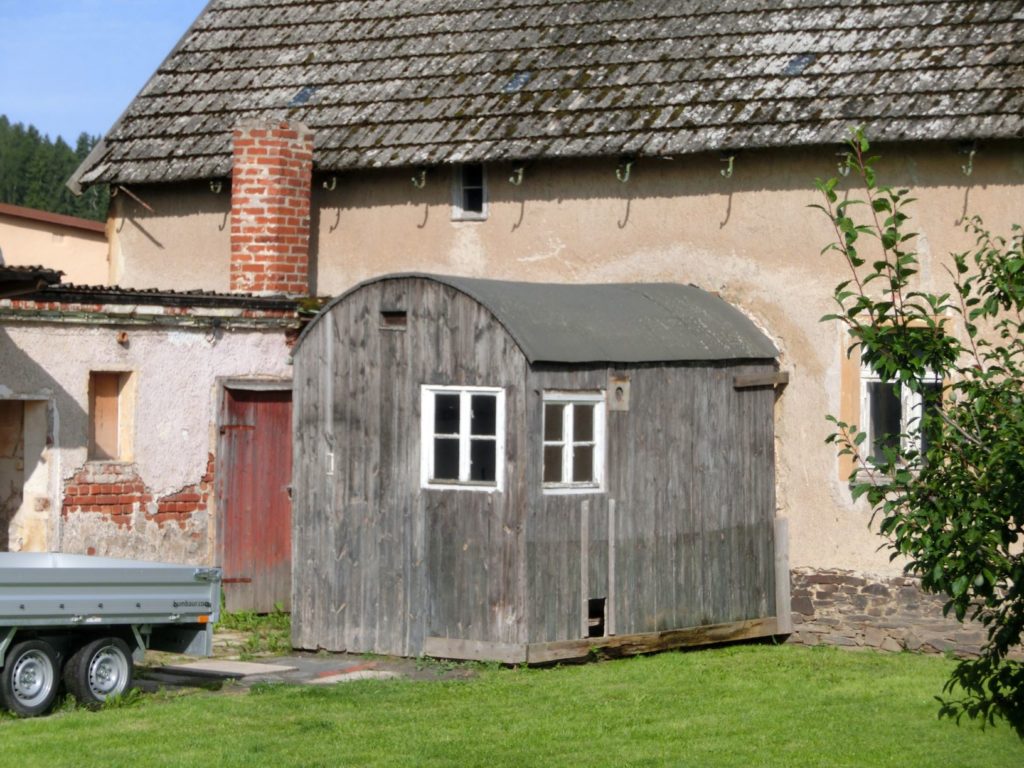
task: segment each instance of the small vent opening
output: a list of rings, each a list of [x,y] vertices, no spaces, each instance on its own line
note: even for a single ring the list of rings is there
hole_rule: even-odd
[[[606,597],[590,598],[588,601],[588,637],[592,638],[605,636]]]
[[[381,310],[381,328],[388,330],[405,330],[407,327],[407,310]]]

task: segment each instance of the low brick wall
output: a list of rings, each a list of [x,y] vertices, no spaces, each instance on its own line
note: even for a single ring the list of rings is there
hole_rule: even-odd
[[[935,653],[953,652],[960,656],[976,655],[985,640],[986,632],[980,624],[969,623],[962,625],[953,618],[942,617],[943,598],[923,592],[917,580],[910,577],[879,578],[844,570],[815,570],[802,568],[791,571],[793,632],[788,641],[809,645],[823,644],[852,647],[864,647],[896,652],[905,650]]]

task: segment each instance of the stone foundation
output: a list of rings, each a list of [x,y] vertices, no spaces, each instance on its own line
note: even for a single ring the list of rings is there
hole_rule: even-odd
[[[916,579],[909,577],[880,578],[843,570],[816,570],[801,568],[791,571],[793,632],[788,641],[809,645],[825,644],[838,646],[871,648],[894,652],[904,650],[938,653],[952,652],[959,656],[975,656],[986,639],[986,632],[980,624],[968,622],[963,626],[953,618],[944,618],[942,610],[945,601],[942,597],[923,592]]]

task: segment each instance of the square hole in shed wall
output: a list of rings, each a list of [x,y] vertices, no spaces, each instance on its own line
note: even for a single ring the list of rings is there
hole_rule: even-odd
[[[403,309],[390,309],[380,311],[380,327],[384,330],[406,330],[408,322],[408,318],[407,311]]]

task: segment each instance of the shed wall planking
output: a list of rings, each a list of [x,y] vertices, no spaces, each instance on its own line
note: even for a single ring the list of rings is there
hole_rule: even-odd
[[[420,277],[400,277],[363,286],[332,307],[329,318],[314,325],[295,355],[296,499],[294,638],[299,647],[415,655],[430,647],[523,648],[528,644],[572,641],[587,637],[587,599],[606,598],[605,629],[622,636],[774,616],[773,529],[774,511],[773,420],[774,394],[771,386],[735,389],[735,376],[773,372],[773,364],[529,365],[514,341],[485,307],[448,285]],[[422,488],[420,474],[420,387],[424,385],[501,386],[505,392],[505,488],[500,492]],[[630,379],[630,409],[606,412],[607,483],[601,493],[544,494],[541,439],[544,391],[604,391],[612,374]],[[406,312],[406,322],[382,322],[381,311]]]

